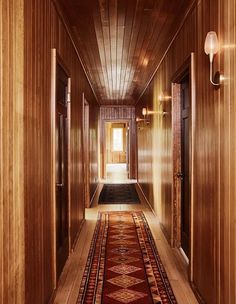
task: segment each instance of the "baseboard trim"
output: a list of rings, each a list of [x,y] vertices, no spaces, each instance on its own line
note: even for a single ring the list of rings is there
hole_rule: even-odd
[[[180,253],[183,257],[186,263],[189,265],[189,259],[184,251],[182,247],[179,248]]]
[[[53,304],[54,300],[55,300],[57,288],[55,288],[52,293],[50,298],[48,302],[48,304]]]
[[[159,220],[157,215],[154,210],[146,196],[140,184],[139,183],[138,181],[137,184],[137,185],[144,198],[146,202],[150,208],[152,212],[157,218]]]
[[[159,218],[158,216],[151,205],[144,192],[140,184],[139,183],[138,181],[137,184],[137,185],[141,192],[146,202],[150,208],[152,212],[159,222],[161,229],[165,237],[170,245],[171,245],[171,239],[165,228],[162,223],[161,223]]]
[[[63,268],[64,270],[64,268],[68,262],[69,258],[70,260],[71,255],[74,251],[74,249],[78,240],[79,237],[82,229],[85,222],[85,219],[83,219],[79,227],[79,229],[77,233],[74,241],[73,244],[70,249],[68,257],[65,264]],[[49,300],[48,304],[53,304],[53,303],[55,299],[58,287],[58,285],[60,281],[60,277],[59,277],[56,288],[54,288],[54,289]],[[63,273],[63,270],[62,271]]]
[[[171,244],[171,238],[166,229],[164,225],[160,222],[160,227],[165,237],[171,248],[173,248]]]
[[[206,304],[206,303],[203,299],[198,289],[194,283],[192,282],[190,282],[190,284],[194,294],[195,295],[197,300],[199,304]]]
[[[85,222],[85,217],[81,222],[79,228],[77,232],[73,243],[70,250],[70,254],[73,252],[79,237],[82,229]]]
[[[92,196],[91,201],[90,199],[90,204],[89,208],[91,208],[95,197],[99,188],[99,183],[97,183],[97,185],[93,195]]]

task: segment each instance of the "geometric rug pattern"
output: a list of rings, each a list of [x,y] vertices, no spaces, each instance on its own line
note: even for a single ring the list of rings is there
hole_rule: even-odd
[[[98,218],[91,245],[87,261],[78,296],[77,303],[92,304],[92,303],[99,304],[152,304],[176,304],[177,302],[174,295],[158,253],[149,226],[142,211],[112,211],[110,212],[100,212]]]
[[[100,194],[98,203],[101,204],[118,204],[116,203],[125,204],[135,204],[140,203],[139,197],[136,190],[135,185],[136,184],[104,184],[102,190]]]

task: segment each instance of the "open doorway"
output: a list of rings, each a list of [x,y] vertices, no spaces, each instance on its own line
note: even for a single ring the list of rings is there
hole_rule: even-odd
[[[129,122],[114,122],[110,121],[105,123],[105,149],[104,163],[105,179],[109,181],[114,181],[119,182],[126,181],[129,177],[129,160],[130,156],[129,155],[130,151],[129,144]]]

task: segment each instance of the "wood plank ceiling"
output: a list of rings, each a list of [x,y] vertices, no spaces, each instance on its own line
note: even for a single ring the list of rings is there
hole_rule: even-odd
[[[58,0],[67,19],[72,27],[77,46],[91,82],[101,104],[134,105],[143,91],[154,72],[185,15],[193,0],[180,0],[176,1],[156,0]]]

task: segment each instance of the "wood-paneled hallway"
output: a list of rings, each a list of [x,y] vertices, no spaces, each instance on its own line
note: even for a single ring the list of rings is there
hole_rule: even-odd
[[[0,0],[0,304],[32,304],[125,303],[236,304],[236,70],[236,1],[231,0]],[[109,201],[102,201],[106,189]]]

